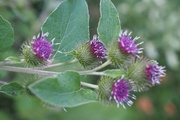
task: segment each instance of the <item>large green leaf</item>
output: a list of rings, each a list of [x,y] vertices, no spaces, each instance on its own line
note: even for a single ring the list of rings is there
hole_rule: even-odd
[[[55,59],[60,61],[63,62],[64,62],[71,59],[72,57],[73,56],[68,56],[63,53],[63,52],[67,52],[72,50],[79,44],[85,41],[89,40],[89,21],[88,8],[85,0],[64,0],[50,15],[45,22],[42,27],[42,30],[45,34],[45,32],[49,32],[49,40],[55,38],[55,43],[60,43],[60,45],[55,46],[55,50],[60,51],[55,53]]]
[[[112,0],[101,0],[100,3],[100,15],[101,15],[98,26],[98,29],[97,29],[100,40],[104,42],[106,45],[110,42],[108,41],[117,40],[118,36],[119,33],[121,28],[120,25],[120,21],[118,12],[114,5],[111,1]]]
[[[23,88],[20,84],[16,83],[11,83],[1,86],[0,91],[2,93],[6,94],[10,96],[15,96],[19,94],[19,93]]]
[[[5,51],[10,48],[13,44],[14,40],[14,33],[13,29],[8,21],[6,21],[1,15],[0,17],[0,53],[4,52]]]
[[[58,75],[51,77],[46,78],[38,81],[30,85],[29,88],[34,95],[41,99],[43,101],[47,103],[55,106],[64,107],[72,107],[87,103],[96,101],[96,93],[91,90],[87,89],[81,89],[80,86],[80,75],[78,74],[79,73],[67,71],[69,72],[62,73]]]

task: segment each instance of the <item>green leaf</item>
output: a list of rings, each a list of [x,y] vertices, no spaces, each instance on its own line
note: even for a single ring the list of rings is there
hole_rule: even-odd
[[[10,56],[4,60],[7,61],[14,63],[20,63],[21,61],[21,59],[17,57],[11,56]]]
[[[45,78],[34,83],[29,86],[29,88],[32,93],[43,101],[47,103],[55,106],[64,107],[73,107],[87,103],[96,101],[96,93],[91,90],[85,89],[81,89],[80,86],[80,76],[78,73],[70,71],[68,71],[52,77]]]
[[[118,12],[114,5],[111,1],[112,0],[101,0],[100,3],[100,15],[101,15],[98,26],[98,29],[97,29],[100,40],[104,42],[105,45],[107,45],[110,41],[115,40],[117,40],[118,36],[119,33],[121,29],[120,25],[120,21]]]
[[[55,59],[61,61],[61,62],[65,62],[71,59],[72,59],[73,56],[71,55],[69,56],[64,53],[72,50],[79,44],[88,40],[89,40],[89,20],[88,9],[87,4],[85,0],[64,0],[51,14],[47,19],[43,25],[42,28],[42,30],[45,34],[45,32],[49,32],[49,40],[55,38],[55,43],[60,43],[60,44],[55,46],[55,50],[60,51],[55,53]]]
[[[2,93],[6,94],[10,96],[17,96],[19,93],[23,88],[20,84],[16,83],[11,83],[1,86],[0,91]]]
[[[13,29],[8,21],[6,21],[1,15],[0,17],[0,54],[8,49],[13,45],[14,39],[14,33]]]
[[[125,74],[125,71],[121,69],[110,69],[112,70],[107,70],[102,73],[105,75],[113,78],[117,78],[120,77]]]

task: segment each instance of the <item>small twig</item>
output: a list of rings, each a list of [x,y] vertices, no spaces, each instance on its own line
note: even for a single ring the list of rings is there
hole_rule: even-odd
[[[93,75],[100,76],[105,74],[102,72],[91,72],[83,71],[79,71],[77,72],[81,75]]]
[[[0,66],[0,70],[4,70],[14,72],[26,73],[31,74],[47,75],[56,75],[61,73],[62,72],[57,72],[49,71],[41,70],[30,68],[15,67],[13,66]],[[103,72],[99,72],[85,71],[76,71],[81,75],[98,75],[99,76],[104,75]]]
[[[32,74],[49,75],[56,75],[62,73],[60,72],[56,72],[48,71],[40,70],[29,68],[14,67],[12,66],[2,66],[1,65],[0,70],[3,70],[15,72],[25,73]],[[97,85],[89,84],[91,83],[81,82],[81,85],[84,86],[89,87],[94,89],[98,89],[98,86]],[[89,72],[91,73],[85,72],[86,73],[79,72],[80,75],[103,75],[103,73],[101,72]],[[0,84],[8,84],[8,83],[1,81],[0,80]]]
[[[29,68],[14,67],[12,66],[0,66],[0,70],[4,70],[14,72],[26,73],[30,74],[34,74],[47,75],[55,75],[60,73],[61,72],[56,72],[48,71],[40,70]]]
[[[6,61],[2,61],[1,63],[0,61],[0,66],[6,65],[10,65],[21,64],[23,62],[18,62],[18,63]]]
[[[111,62],[112,61],[108,60],[106,62],[99,66],[89,71],[97,71],[111,64]]]
[[[98,85],[96,85],[84,82],[81,82],[81,85],[84,86],[92,88],[98,90],[99,89]]]
[[[112,61],[108,60],[106,62],[99,66],[91,70],[84,71],[80,71],[80,73],[84,74],[88,73],[86,74],[91,73],[92,73],[97,71],[111,64],[111,62]]]
[[[69,62],[60,63],[48,65],[41,68],[44,69],[54,67],[55,67],[67,64],[67,63],[71,64],[69,63],[73,63],[77,62],[77,59],[75,59]]]
[[[1,80],[0,79],[0,84],[4,85],[7,84],[8,84],[8,83]]]
[[[98,89],[98,86],[96,85],[84,82],[81,82],[81,85],[84,86],[89,87],[94,89]],[[8,84],[8,83],[1,80],[0,79],[0,84],[4,85]]]

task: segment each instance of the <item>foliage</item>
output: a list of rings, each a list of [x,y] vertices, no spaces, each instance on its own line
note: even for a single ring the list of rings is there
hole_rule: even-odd
[[[11,47],[13,43],[14,39],[13,41],[13,37],[14,35],[13,30],[9,22],[5,20],[1,15],[0,18],[0,25],[1,23],[0,30],[1,31],[0,38],[0,53],[4,52],[5,51]]]

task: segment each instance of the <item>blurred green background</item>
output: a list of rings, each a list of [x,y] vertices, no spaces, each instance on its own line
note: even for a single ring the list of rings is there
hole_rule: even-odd
[[[133,37],[140,36],[140,40],[146,42],[142,45],[145,49],[144,54],[150,58],[158,61],[161,65],[166,66],[167,74],[160,85],[152,88],[148,91],[139,93],[135,93],[137,99],[132,107],[127,107],[127,109],[105,106],[99,103],[94,103],[66,109],[67,113],[62,109],[53,108],[43,103],[37,99],[23,96],[21,96],[14,98],[7,97],[6,95],[0,94],[0,120],[131,120],[129,119],[138,120],[180,120],[180,71],[179,67],[180,51],[180,1],[178,0],[112,0],[119,12],[122,29],[126,29],[133,32]],[[20,56],[20,46],[23,41],[30,39],[39,32],[41,26],[48,15],[62,0],[0,0],[0,14],[11,23],[15,33],[15,41],[13,47],[5,53],[1,54],[0,61],[9,56]],[[87,0],[90,12],[90,27],[91,37],[97,33],[96,30],[99,18],[99,0]],[[22,81],[31,75],[23,74],[19,74],[11,72],[0,71],[0,80],[11,81]],[[97,78],[85,77],[85,79],[91,82],[95,82]],[[73,67],[71,65],[67,67]]]

